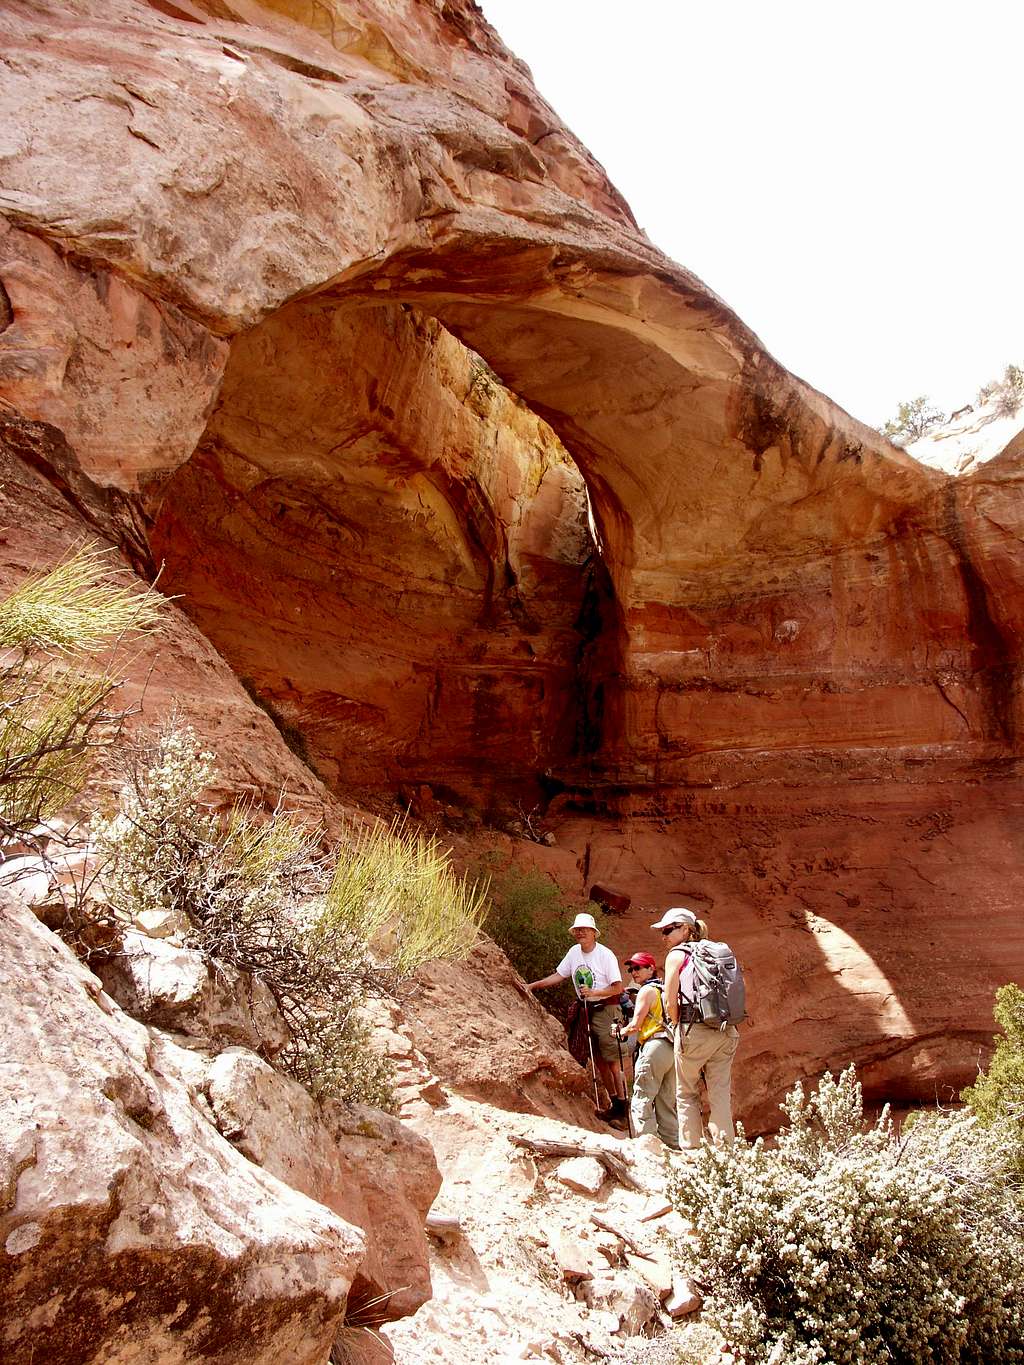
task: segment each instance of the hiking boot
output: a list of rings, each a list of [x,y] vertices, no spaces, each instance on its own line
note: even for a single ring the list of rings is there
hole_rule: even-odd
[[[626,1101],[620,1097],[612,1097],[608,1108],[597,1112],[596,1116],[603,1121],[612,1122],[625,1119],[627,1112]]]

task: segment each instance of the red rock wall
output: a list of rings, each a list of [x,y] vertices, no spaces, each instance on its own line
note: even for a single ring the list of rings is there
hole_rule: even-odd
[[[424,779],[492,809],[560,789],[553,865],[584,889],[591,872],[626,882],[653,905],[692,894],[753,965],[762,999],[746,1072],[747,1103],[762,1116],[789,1074],[854,1057],[881,1091],[916,1093],[965,1079],[999,981],[1024,975],[1013,907],[1019,895],[1022,573],[1018,451],[959,481],[920,466],[782,369],[719,298],[645,240],[600,169],[566,131],[471,4],[273,3],[12,0],[0,18],[9,72],[0,114],[11,135],[0,208],[11,225],[0,266],[10,317],[0,336],[0,395],[11,442],[87,522],[115,534],[140,565],[166,556],[169,578],[219,651],[302,736],[327,779],[381,792]],[[429,314],[478,352],[564,443],[589,488],[603,572],[586,581],[581,485],[541,425],[509,399],[488,407],[472,361],[426,318]]]
[[[533,806],[544,796],[537,779],[554,763],[565,764],[575,741],[575,673],[582,640],[578,623],[593,552],[583,479],[551,431],[497,383],[492,373],[433,321],[396,305],[341,309],[314,300],[291,305],[234,341],[217,407],[195,456],[161,490],[150,541],[166,590],[182,594],[186,609],[250,686],[301,734],[316,770],[338,788],[388,794],[425,783],[477,805]]]

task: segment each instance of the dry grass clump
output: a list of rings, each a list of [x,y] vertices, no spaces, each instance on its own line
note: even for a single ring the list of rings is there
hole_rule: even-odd
[[[131,710],[114,704],[123,680],[115,666],[117,650],[128,636],[149,633],[159,625],[164,600],[153,590],[142,590],[127,572],[112,567],[109,552],[79,548],[51,570],[28,580],[0,603],[0,843],[22,840],[31,844],[40,825],[74,800],[83,790],[98,751],[114,745]],[[97,665],[93,656],[107,650],[106,662]]]
[[[60,651],[77,655],[95,653],[129,633],[153,630],[160,622],[163,600],[155,592],[140,590],[127,573],[112,564],[112,551],[78,547],[50,570],[27,580],[0,604],[0,648],[9,649]]]
[[[408,833],[402,820],[389,827],[375,826],[362,832],[350,848],[341,851],[316,933],[327,935],[343,932],[371,946],[397,975],[405,977],[430,960],[463,960],[478,940],[487,907],[487,884],[470,881],[453,870],[450,852],[432,835]]]

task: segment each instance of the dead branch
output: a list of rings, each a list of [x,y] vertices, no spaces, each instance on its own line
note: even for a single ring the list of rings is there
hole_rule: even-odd
[[[597,1212],[591,1212],[590,1220],[594,1225],[618,1238],[637,1255],[646,1260],[650,1259],[650,1253],[618,1224]]]
[[[643,1193],[647,1192],[630,1172],[624,1158],[601,1148],[563,1142],[535,1139],[514,1135],[509,1140],[515,1145],[543,1157],[590,1157],[601,1162],[610,1175],[627,1188]]]

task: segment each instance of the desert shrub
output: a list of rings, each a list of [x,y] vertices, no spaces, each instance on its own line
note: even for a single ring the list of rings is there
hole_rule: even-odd
[[[464,956],[476,940],[484,893],[457,877],[436,841],[384,829],[366,831],[338,855],[333,877],[317,831],[310,831],[281,809],[268,814],[242,802],[221,815],[203,797],[218,778],[211,754],[202,751],[193,730],[171,722],[150,748],[125,752],[125,778],[116,812],[93,821],[94,840],[104,861],[104,889],[111,907],[131,916],[145,910],[168,910],[180,915],[187,943],[266,982],[290,1027],[292,1041],[274,1061],[319,1098],[336,1097],[393,1109],[392,1064],[373,1047],[366,1000],[394,992],[403,978],[428,959]]]
[[[145,910],[167,910],[184,915],[196,945],[225,960],[253,957],[237,965],[261,971],[260,944],[272,944],[283,911],[318,889],[323,877],[323,858],[316,841],[294,818],[277,810],[268,820],[252,806],[240,802],[222,817],[202,799],[217,777],[212,754],[202,751],[193,729],[171,720],[152,746],[127,749],[122,756],[123,782],[117,812],[110,818],[94,818],[93,831],[99,851],[108,858],[104,881],[109,903],[130,915]]]
[[[466,957],[478,939],[487,904],[487,886],[456,873],[449,853],[433,835],[408,832],[402,820],[388,828],[380,825],[365,829],[339,854],[333,879],[315,932],[326,941],[338,933],[371,945],[401,978],[433,959],[460,960]]]
[[[122,682],[117,664],[117,647],[129,636],[152,631],[159,623],[162,600],[156,592],[141,590],[128,573],[114,568],[108,552],[79,548],[47,573],[32,577],[0,603],[0,841],[33,840],[33,831],[80,796],[99,752],[115,744],[130,710],[114,704]]]
[[[371,1028],[359,1007],[337,1008],[299,1045],[292,1045],[279,1063],[317,1099],[333,1098],[361,1103],[392,1113],[397,1111],[393,1065],[389,1057],[374,1045]]]
[[[326,942],[315,930],[319,903],[329,878],[319,836],[279,809],[268,815],[243,802],[221,815],[202,798],[218,776],[210,753],[202,751],[192,728],[170,721],[151,747],[124,751],[124,778],[118,808],[111,816],[94,818],[93,837],[103,862],[106,899],[114,910],[130,916],[146,910],[167,910],[180,916],[187,944],[262,979],[272,991],[293,1036],[276,1064],[305,1084],[318,1097],[358,1099],[383,1106],[390,1092],[387,1061],[375,1053],[357,1012],[366,996],[387,990],[388,972],[370,963],[364,941],[337,933]]]
[[[996,398],[996,412],[999,417],[1015,418],[1024,403],[1024,391],[1020,386],[1003,384]]]
[[[677,1250],[688,1272],[705,1287],[704,1315],[748,1361],[811,1365],[846,1362],[979,1362],[1024,1360],[1024,1235],[1019,1186],[1010,1172],[1005,1134],[997,1127],[985,1129],[970,1111],[921,1119],[902,1139],[895,1136],[886,1110],[873,1126],[865,1127],[860,1086],[851,1067],[837,1081],[827,1075],[809,1098],[798,1084],[783,1106],[788,1122],[772,1151],[763,1143],[704,1146],[693,1160],[675,1166],[669,1185],[678,1209],[692,1225],[692,1242],[681,1242]]]
[[[508,868],[492,876],[489,903],[483,925],[485,931],[507,955],[515,968],[527,982],[549,975],[573,944],[567,930],[579,906],[568,901],[553,881],[537,871]],[[564,985],[539,993],[536,999],[562,1022],[575,995],[568,980]]]
[[[976,1084],[963,1092],[962,1097],[986,1126],[999,1125],[1007,1127],[1011,1135],[1016,1169],[1024,1176],[1024,990],[1014,984],[1007,984],[996,991],[995,1020],[1003,1032],[994,1039],[994,1052],[987,1070],[981,1073]]]
[[[993,401],[997,415],[1004,417],[1014,417],[1024,403],[1024,368],[1011,363],[1006,366],[1002,379],[990,381],[979,389],[976,401],[981,404]]]
[[[881,433],[900,445],[916,440],[923,435],[933,426],[944,419],[944,414],[930,403],[926,396],[922,395],[916,398],[900,403],[895,417],[886,422],[881,429]]]

